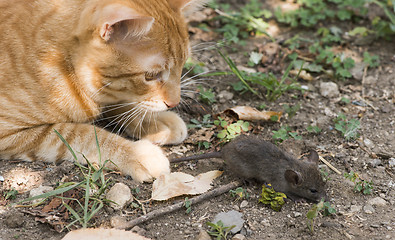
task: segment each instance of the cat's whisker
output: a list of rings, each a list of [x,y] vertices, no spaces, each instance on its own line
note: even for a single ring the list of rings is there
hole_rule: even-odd
[[[207,74],[213,71],[206,71],[201,73],[195,74],[195,75],[185,79],[181,79],[181,83],[182,83],[191,79],[194,79],[202,75]]]
[[[96,92],[92,94],[91,98],[94,99],[95,99],[96,95],[99,93],[112,83],[113,82],[110,82],[104,85],[96,91]]]

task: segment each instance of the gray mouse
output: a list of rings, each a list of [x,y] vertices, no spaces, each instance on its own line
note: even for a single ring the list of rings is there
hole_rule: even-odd
[[[319,158],[317,152],[311,151],[307,160],[298,160],[280,149],[272,143],[268,142],[257,136],[250,135],[250,136],[242,135],[237,137],[232,141],[224,146],[220,152],[214,152],[173,159],[169,161],[173,163],[176,162],[213,158],[219,158],[223,159],[230,170],[243,179],[253,179],[261,183],[271,184],[276,191],[285,193],[287,196],[295,201],[305,199],[317,202],[326,197],[325,188],[325,184],[318,168]]]

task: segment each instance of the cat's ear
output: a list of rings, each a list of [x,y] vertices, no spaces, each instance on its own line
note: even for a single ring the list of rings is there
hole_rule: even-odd
[[[193,12],[202,7],[208,2],[211,0],[167,0],[170,6],[173,10],[177,12],[180,11],[185,15],[188,15]]]
[[[117,4],[112,4],[105,7],[101,13],[100,37],[106,41],[118,39],[135,38],[139,38],[143,36],[149,32],[154,22],[154,18],[149,16],[145,16],[138,13],[134,10],[130,8],[123,5]]]

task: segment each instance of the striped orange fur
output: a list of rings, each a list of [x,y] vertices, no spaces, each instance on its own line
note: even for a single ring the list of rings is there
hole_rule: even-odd
[[[53,131],[55,129],[67,140],[76,152],[81,152],[92,162],[98,162],[93,123],[99,117],[107,118],[112,123],[121,127],[130,136],[142,139],[137,141],[132,141],[102,129],[97,130],[103,159],[111,159],[124,174],[130,175],[138,181],[145,181],[169,171],[169,163],[159,147],[153,144],[178,144],[186,138],[186,125],[175,113],[166,111],[180,102],[180,79],[182,68],[189,54],[188,35],[183,13],[194,9],[203,0],[4,0],[0,0],[0,159],[20,159],[30,161],[38,160],[52,162],[63,160],[72,160],[72,156]],[[79,162],[84,163],[83,157],[79,155]]]

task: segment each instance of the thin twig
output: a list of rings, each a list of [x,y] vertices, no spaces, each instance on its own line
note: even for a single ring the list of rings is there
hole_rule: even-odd
[[[331,169],[338,174],[342,175],[340,174],[342,173],[331,164],[322,157],[320,156],[319,155],[319,159],[324,163]]]
[[[130,229],[137,225],[145,222],[152,219],[175,211],[183,208],[184,204],[184,200],[180,202],[172,205],[159,209],[153,211],[148,213],[148,214],[141,216],[121,226],[119,226],[119,228],[126,229]],[[235,181],[228,184],[198,196],[191,199],[190,200],[191,204],[195,204],[214,197],[218,196],[231,190],[242,185],[242,183],[237,181]]]

